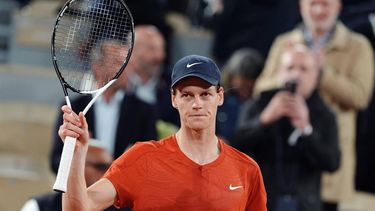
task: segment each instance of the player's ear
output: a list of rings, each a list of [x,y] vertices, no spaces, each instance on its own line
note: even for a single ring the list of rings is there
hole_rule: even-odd
[[[218,93],[218,99],[219,97],[218,101],[219,99],[218,106],[219,106],[223,105],[224,101],[224,89],[221,85],[220,88],[219,86],[217,91]]]
[[[173,107],[177,109],[176,97],[175,90],[171,89],[171,102]]]
[[[178,109],[178,107],[176,103],[172,100],[172,106],[176,109]]]

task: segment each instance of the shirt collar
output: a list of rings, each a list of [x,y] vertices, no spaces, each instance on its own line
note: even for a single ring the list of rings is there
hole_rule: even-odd
[[[336,26],[335,28],[334,26],[332,30],[331,30],[326,33],[316,41],[313,40],[312,32],[305,26],[303,26],[302,30],[304,39],[307,46],[312,49],[319,49],[323,46],[324,46],[330,42],[332,38],[335,31]]]
[[[326,45],[323,47],[327,50],[342,49],[346,47],[348,40],[349,31],[348,29],[342,22],[338,21],[333,30],[330,31],[329,36],[330,36],[328,40],[326,40]],[[304,42],[309,46],[308,40],[306,39],[305,34],[305,28],[302,24],[302,26],[298,27],[296,31],[294,31],[293,35],[293,39],[297,41]],[[299,32],[303,31],[302,32],[302,33]]]
[[[109,103],[120,103],[123,99],[125,95],[125,91],[121,89],[117,91],[111,99]],[[105,103],[103,96],[102,95],[98,97],[97,101],[100,103]]]

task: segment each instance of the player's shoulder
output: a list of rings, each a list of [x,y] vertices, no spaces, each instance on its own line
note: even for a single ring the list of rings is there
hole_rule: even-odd
[[[173,136],[171,136],[166,138],[156,141],[158,140],[153,140],[141,142],[137,142],[120,156],[115,162],[119,165],[120,164],[129,164],[127,165],[133,164],[140,160],[145,159],[147,159],[153,156],[159,156],[160,153],[166,150],[162,150],[173,140]]]
[[[159,149],[166,146],[173,138],[173,136],[169,136],[160,140],[152,140],[144,142],[136,142],[132,148],[131,146],[131,150],[136,151],[140,153],[144,153],[157,151]]]
[[[224,151],[227,157],[235,161],[241,165],[247,166],[247,167],[259,169],[259,165],[258,164],[255,160],[246,154],[225,143],[223,143],[223,147],[225,147],[225,149]]]

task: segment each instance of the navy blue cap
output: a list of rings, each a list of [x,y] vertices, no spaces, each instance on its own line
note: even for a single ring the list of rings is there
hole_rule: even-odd
[[[178,82],[187,77],[194,76],[206,81],[211,84],[216,86],[220,84],[221,76],[219,69],[215,63],[210,59],[206,57],[195,55],[189,55],[181,59],[174,65],[171,77],[171,87],[174,87]]]

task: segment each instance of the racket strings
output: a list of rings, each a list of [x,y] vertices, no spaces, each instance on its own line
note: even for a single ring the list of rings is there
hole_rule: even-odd
[[[84,91],[93,91],[103,86],[116,77],[122,69],[121,68],[129,57],[131,52],[132,34],[133,25],[131,16],[128,11],[122,4],[117,1],[99,1],[89,4],[85,1],[74,1],[64,12],[60,17],[55,29],[54,39],[56,63],[62,76],[68,85],[77,90]],[[94,52],[99,47],[99,56],[93,56]],[[107,47],[103,47],[106,42]],[[117,46],[122,46],[122,49]]]

